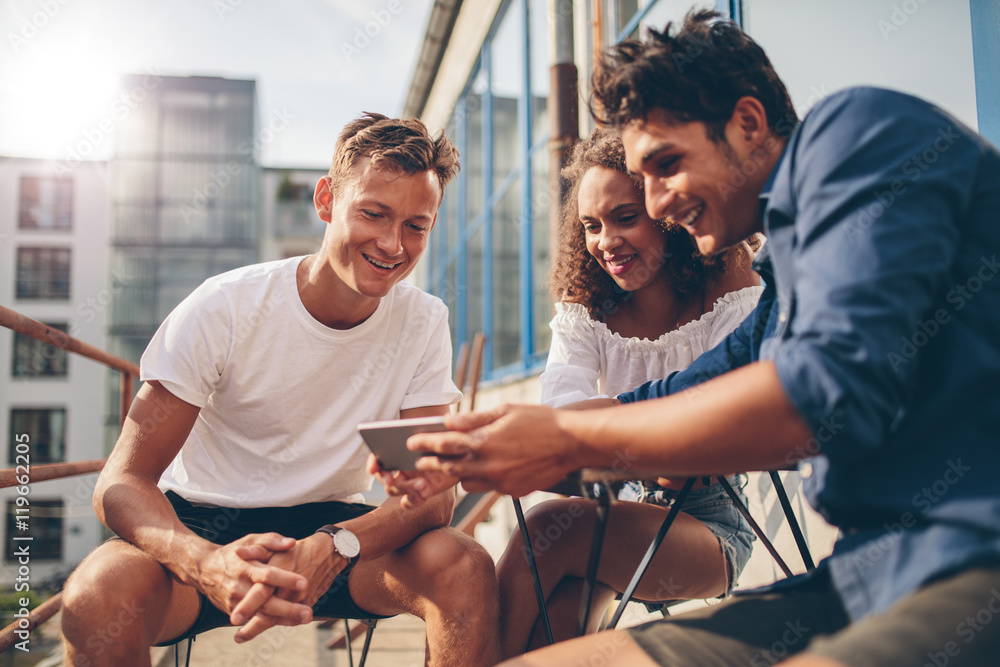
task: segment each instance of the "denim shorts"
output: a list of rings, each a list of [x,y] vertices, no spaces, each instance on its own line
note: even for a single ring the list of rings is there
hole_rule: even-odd
[[[757,539],[751,528],[720,483],[716,483],[690,491],[680,509],[686,514],[704,523],[717,538],[728,565],[729,574],[725,596],[729,594],[750,557],[753,542]],[[629,481],[624,484],[618,494],[618,500],[648,503],[670,508],[675,502],[678,494],[676,490],[665,488],[652,481]],[[727,479],[746,507],[747,501],[743,491],[747,479],[745,475],[735,475]]]

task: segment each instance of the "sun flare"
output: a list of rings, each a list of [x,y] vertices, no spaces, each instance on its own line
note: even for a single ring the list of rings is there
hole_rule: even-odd
[[[83,142],[88,144],[89,157],[108,157],[112,138],[101,129],[102,120],[112,117],[112,106],[118,87],[118,77],[111,67],[96,54],[67,49],[46,48],[21,53],[3,78],[2,105],[0,112],[0,128],[13,139],[19,154],[63,160]]]

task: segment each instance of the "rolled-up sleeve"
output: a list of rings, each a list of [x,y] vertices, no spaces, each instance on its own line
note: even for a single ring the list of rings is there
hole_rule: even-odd
[[[645,383],[631,391],[620,394],[616,397],[622,404],[662,397],[673,394],[706,381],[751,362],[755,356],[754,340],[759,339],[764,329],[774,298],[773,289],[765,288],[757,305],[748,317],[730,334],[717,345],[699,356],[693,363],[683,370],[672,373],[667,377]]]
[[[833,97],[813,111],[793,138],[785,159],[791,172],[787,197],[775,191],[776,214],[794,222],[794,246],[791,251],[791,304],[781,304],[788,323],[773,351],[773,360],[786,393],[818,438],[825,454],[832,460],[853,460],[878,447],[903,418],[919,363],[927,363],[926,355],[910,354],[915,333],[937,316],[933,306],[950,287],[959,238],[958,221],[970,202],[977,145],[956,133],[946,117],[932,113],[918,100],[886,91],[856,89]],[[897,114],[880,113],[890,102]],[[935,342],[931,336],[925,344],[932,348]]]

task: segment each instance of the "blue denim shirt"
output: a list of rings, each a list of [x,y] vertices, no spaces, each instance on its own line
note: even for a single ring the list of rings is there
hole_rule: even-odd
[[[944,112],[917,98],[886,90],[858,88],[834,94],[809,113],[793,134],[760,199],[767,242],[756,264],[767,285],[757,308],[732,335],[685,370],[618,396],[622,403],[668,395],[758,359],[773,361],[787,395],[815,434],[799,453],[812,456],[803,470],[803,488],[811,504],[843,533],[825,564],[851,618],[881,612],[924,583],[973,565],[1000,562],[1000,262],[1000,155],[994,147]]]

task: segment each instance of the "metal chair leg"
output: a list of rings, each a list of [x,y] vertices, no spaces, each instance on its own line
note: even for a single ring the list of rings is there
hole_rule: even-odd
[[[372,636],[377,624],[377,619],[364,619],[363,622],[368,626],[361,656],[359,667],[364,667],[365,665],[372,638]]]
[[[805,566],[810,572],[815,570],[815,565],[813,561],[803,533],[794,513],[781,479],[777,471],[769,471],[769,473],[778,498],[788,523]]]
[[[775,548],[759,525],[750,514],[748,510],[727,480],[724,475],[718,475],[717,479],[730,497],[736,507],[746,520],[762,543],[775,560],[779,567],[787,578],[792,576],[792,572],[778,553]]]
[[[687,479],[684,485],[678,494],[660,528],[654,537],[639,566],[623,594],[621,601],[608,625],[608,629],[615,628],[640,581],[680,510],[696,479],[692,477]]]
[[[189,667],[192,647],[195,637],[196,636],[188,637],[185,663],[185,667]],[[175,667],[179,667],[179,649],[180,641],[174,645],[175,649]]]
[[[534,554],[525,520],[521,503],[519,498],[512,498],[518,524],[524,545],[530,571],[533,579],[536,597],[540,615],[547,640],[550,645],[555,644],[548,615],[546,600],[541,586]]]
[[[592,538],[585,579],[584,579],[579,611],[577,636],[583,636],[586,632],[591,610],[592,601],[608,517],[612,495],[612,491],[606,483],[602,483],[602,492],[597,499],[597,504],[594,530]]]
[[[345,618],[343,620],[345,628],[345,640],[349,662],[350,667],[354,667],[351,634],[351,630],[349,620]]]

